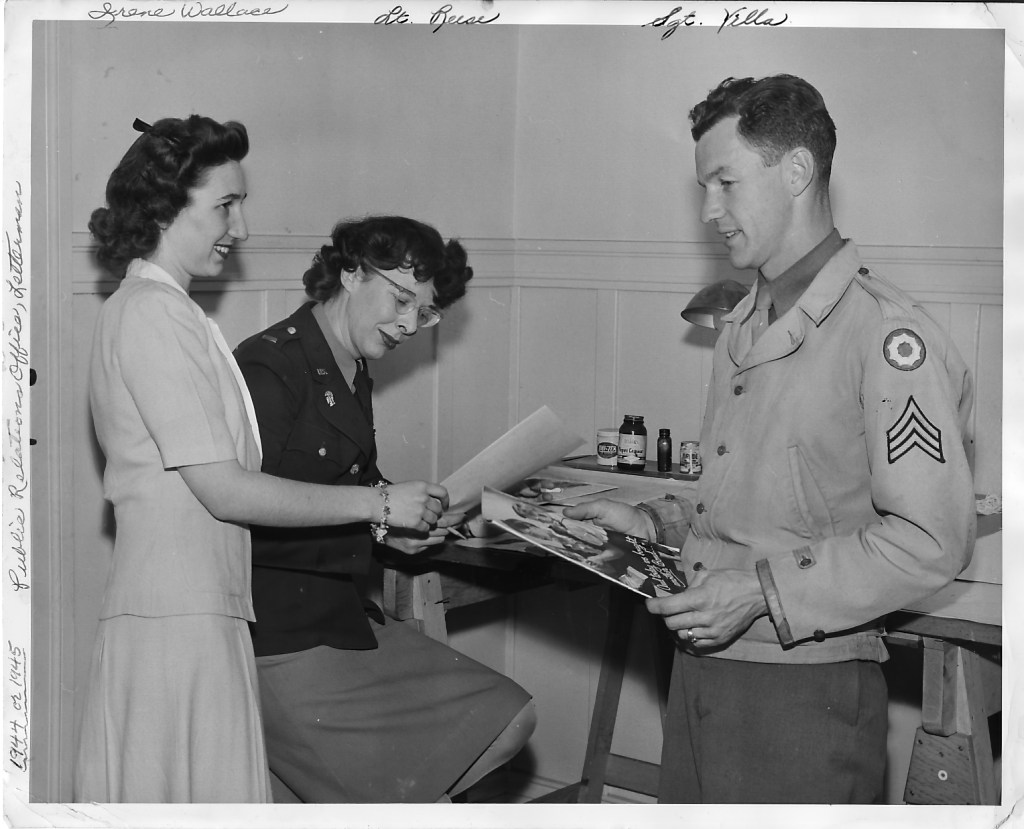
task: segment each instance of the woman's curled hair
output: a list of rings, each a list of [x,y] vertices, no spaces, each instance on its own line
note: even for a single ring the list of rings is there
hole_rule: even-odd
[[[441,310],[450,306],[465,294],[467,282],[472,278],[473,270],[467,263],[467,255],[462,245],[454,239],[445,242],[435,228],[407,217],[382,215],[338,222],[331,233],[332,244],[323,246],[313,259],[312,265],[304,274],[303,281],[308,297],[321,302],[333,297],[341,288],[341,271],[353,273],[364,265],[380,270],[411,269],[417,282],[433,281],[434,305]]]
[[[241,161],[248,153],[249,143],[246,127],[235,121],[221,123],[201,115],[192,115],[186,118],[164,118],[149,126],[138,120],[135,127],[144,132],[130,147],[108,179],[106,190],[106,206],[93,211],[88,227],[98,243],[97,256],[100,264],[121,276],[132,259],[146,257],[158,247],[162,228],[167,227],[188,203],[190,190],[203,184],[207,171],[230,161]]]

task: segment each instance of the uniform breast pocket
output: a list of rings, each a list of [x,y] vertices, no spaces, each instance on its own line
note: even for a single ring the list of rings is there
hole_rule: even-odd
[[[357,479],[368,459],[362,449],[344,434],[305,424],[299,424],[293,431],[282,455],[279,474],[284,477],[316,483],[333,484],[348,478]]]

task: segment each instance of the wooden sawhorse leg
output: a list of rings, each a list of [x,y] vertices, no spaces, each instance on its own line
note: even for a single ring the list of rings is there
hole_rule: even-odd
[[[446,609],[440,574],[433,571],[414,574],[408,574],[392,568],[385,568],[383,574],[383,599],[385,612],[394,619],[412,624],[423,634],[447,645]]]
[[[944,640],[922,637],[924,652],[923,675],[922,726],[917,730],[904,795],[904,802],[914,804],[998,804],[999,788],[994,771],[993,753],[988,727],[988,716],[1000,709],[999,666],[972,650]]]
[[[608,766],[621,692],[632,625],[635,602],[630,601],[615,588],[610,588],[609,617],[608,628],[583,767],[576,801],[580,803],[600,803],[607,778]]]

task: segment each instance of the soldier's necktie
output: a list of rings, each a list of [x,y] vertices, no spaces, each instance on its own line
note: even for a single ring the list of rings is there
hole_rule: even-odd
[[[758,339],[775,319],[772,306],[772,299],[770,291],[770,286],[766,281],[759,286],[755,302],[755,323],[753,333],[753,342],[756,342]]]

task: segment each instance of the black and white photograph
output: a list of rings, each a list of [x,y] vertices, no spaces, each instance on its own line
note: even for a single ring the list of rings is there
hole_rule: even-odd
[[[1021,378],[1005,355],[1019,346],[1024,206],[1024,15],[1014,3],[673,3],[608,0],[355,1],[291,0],[8,0],[4,7],[3,328],[4,817],[11,827],[164,826],[739,826],[819,826],[1015,826],[1023,793],[1017,563]],[[543,406],[583,444],[524,476],[506,495],[591,535],[563,543],[607,548],[608,533],[674,552],[684,590],[625,589],[607,579],[572,580],[480,532],[480,509],[455,500],[442,482]]]

